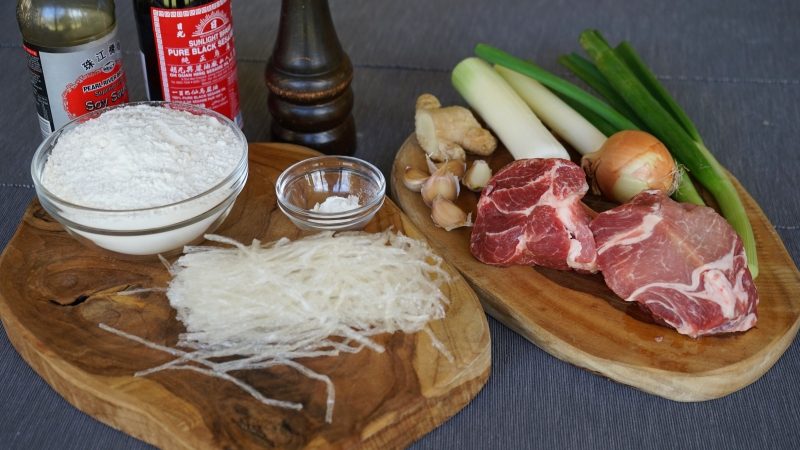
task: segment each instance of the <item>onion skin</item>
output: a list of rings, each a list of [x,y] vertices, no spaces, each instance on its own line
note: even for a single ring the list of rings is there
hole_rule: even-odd
[[[626,202],[639,193],[646,190],[658,190],[668,195],[672,194],[677,186],[678,174],[674,160],[666,147],[656,138],[650,134],[639,130],[623,130],[609,137],[598,151],[585,155],[582,159],[582,167],[588,176],[593,193],[599,194],[608,199],[622,203]]]

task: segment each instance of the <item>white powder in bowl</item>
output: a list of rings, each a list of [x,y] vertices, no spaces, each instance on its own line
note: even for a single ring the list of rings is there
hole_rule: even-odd
[[[130,105],[104,111],[101,115],[64,132],[55,143],[42,171],[41,184],[66,204],[53,198],[43,203],[46,210],[57,216],[68,231],[87,239],[102,248],[129,255],[149,255],[171,251],[200,238],[224,220],[247,179],[246,143],[243,135],[230,124],[212,117],[166,107],[143,105]]]
[[[360,205],[358,196],[354,195],[350,195],[346,197],[334,196],[327,197],[325,201],[321,203],[316,203],[312,210],[313,212],[334,213],[346,212],[358,208]]]
[[[86,207],[115,210],[148,208],[179,202],[203,193],[220,182],[234,170],[241,158],[244,150],[237,135],[229,128],[215,118],[164,107],[134,105],[110,110],[64,133],[53,148],[42,174],[42,184],[51,192],[65,201]]]

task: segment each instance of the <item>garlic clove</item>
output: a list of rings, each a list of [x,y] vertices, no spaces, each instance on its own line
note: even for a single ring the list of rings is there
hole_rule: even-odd
[[[475,160],[472,165],[467,171],[462,179],[462,183],[469,189],[476,192],[480,192],[488,183],[492,175],[492,171],[488,164],[485,160]]]
[[[403,177],[403,182],[406,188],[414,192],[420,192],[425,182],[429,177],[429,175],[423,171],[412,167],[408,165],[405,169]]]
[[[472,226],[471,215],[466,213],[451,201],[442,197],[438,197],[433,200],[431,208],[431,217],[434,223],[438,226],[445,229],[446,231],[450,231],[455,228]]]
[[[451,174],[445,172],[441,170],[438,170],[426,180],[421,189],[422,198],[426,205],[431,206],[433,202],[437,197],[441,197],[453,201],[457,198],[460,192],[460,187],[458,178]]]
[[[435,164],[436,170],[442,170],[450,173],[461,179],[464,175],[466,171],[466,162],[462,159],[451,159],[445,162]]]
[[[426,162],[429,174],[434,174],[438,169],[438,164],[433,161],[429,155],[426,155]]]
[[[430,206],[436,197],[442,197],[446,199],[454,201],[458,196],[460,192],[460,186],[458,177],[450,173],[447,166],[443,165],[435,169],[425,182],[421,189],[422,198],[426,205]],[[434,165],[429,159],[429,166]]]

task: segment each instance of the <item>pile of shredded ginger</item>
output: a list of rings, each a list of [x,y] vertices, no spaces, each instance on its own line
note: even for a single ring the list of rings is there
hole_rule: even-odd
[[[371,336],[399,331],[406,333],[427,332],[436,348],[447,358],[452,357],[426,325],[430,321],[444,318],[447,299],[438,286],[450,279],[441,266],[441,260],[426,244],[390,231],[379,233],[322,233],[294,241],[284,238],[265,246],[256,240],[248,246],[228,238],[210,235],[205,238],[230,247],[205,246],[185,247],[185,254],[169,268],[173,276],[166,295],[187,331],[179,336],[178,349],[159,345],[102,324],[103,329],[177,356],[173,361],[136,374],[145,375],[168,369],[192,370],[231,381],[265,404],[299,410],[303,405],[269,398],[228,373],[232,371],[287,366],[327,385],[326,422],[333,420],[334,388],[331,379],[300,364],[298,359],[358,352],[366,347],[377,352],[385,351]]]

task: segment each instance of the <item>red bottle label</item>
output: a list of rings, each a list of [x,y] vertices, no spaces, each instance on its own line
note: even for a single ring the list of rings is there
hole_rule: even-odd
[[[230,0],[218,0],[198,7],[179,9],[169,9],[151,8],[151,13],[163,98],[168,101],[182,102],[203,106],[240,122],[238,87]]]
[[[121,63],[111,59],[101,67],[78,77],[75,82],[67,85],[62,95],[63,107],[73,118],[91,111],[118,104],[128,102],[128,93],[125,87],[125,79]]]

